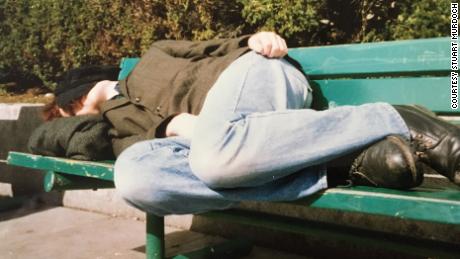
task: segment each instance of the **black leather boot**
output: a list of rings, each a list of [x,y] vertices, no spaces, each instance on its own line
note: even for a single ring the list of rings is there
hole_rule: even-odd
[[[445,176],[451,181],[460,186],[460,128],[443,120],[438,118],[430,111],[420,106],[402,106],[395,105],[394,107],[401,116],[409,128],[411,136],[411,140],[420,159],[439,173]]]
[[[350,171],[350,179],[354,185],[362,185],[387,188],[403,189],[407,189],[415,187],[421,184],[423,180],[423,167],[416,157],[412,148],[409,144],[409,142],[398,136],[391,135],[367,148],[356,158],[352,164]]]

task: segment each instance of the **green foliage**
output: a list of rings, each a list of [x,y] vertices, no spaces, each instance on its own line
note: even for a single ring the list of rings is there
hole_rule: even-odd
[[[168,28],[168,32],[165,38],[180,39],[204,40],[216,37],[233,37],[242,33],[243,25],[241,23],[241,5],[235,0],[230,0],[226,1],[222,0],[217,1],[207,0],[167,0],[162,2],[164,3],[166,20],[164,25]]]
[[[394,21],[388,22],[389,27],[387,39],[402,39],[423,38],[448,36],[450,32],[450,0],[440,0],[436,1],[407,1],[401,4],[401,12]]]
[[[236,2],[233,8],[222,9],[226,1],[170,0],[163,1],[92,0],[79,1],[57,0],[0,0],[0,20],[0,33],[2,37],[0,44],[0,71],[16,78],[31,74],[39,78],[48,86],[52,88],[57,77],[67,69],[85,64],[115,64],[124,56],[139,56],[155,40],[168,38],[179,39],[209,39],[217,36],[228,37],[241,34],[240,27],[230,20],[238,20],[240,10],[239,6]],[[235,14],[238,18],[234,19]]]
[[[252,26],[254,26],[259,30],[267,30],[276,31],[288,39],[292,43],[296,45],[308,45],[319,42],[319,39],[315,37],[315,33],[320,27],[318,11],[321,7],[323,1],[303,0],[288,0],[284,1],[268,0],[240,0],[244,7],[242,11],[242,15],[246,22]]]
[[[261,30],[274,30],[286,38],[290,46],[301,46],[416,38],[447,36],[449,32],[449,1],[445,0],[395,1],[385,0],[200,0],[50,0],[0,0],[0,82],[38,79],[52,89],[58,76],[67,69],[87,64],[116,64],[122,56],[140,56],[153,41],[161,39],[184,39],[203,40],[219,37],[232,37]]]

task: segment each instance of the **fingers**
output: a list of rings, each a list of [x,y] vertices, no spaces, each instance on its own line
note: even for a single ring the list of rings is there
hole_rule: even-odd
[[[285,39],[281,38],[283,37],[278,37],[278,43],[283,53],[283,56],[287,54],[288,53],[288,49]]]
[[[275,33],[271,32],[259,32],[250,37],[248,44],[249,48],[264,56],[272,58],[278,58],[282,57],[286,55],[288,50],[285,40],[281,37]]]
[[[261,54],[264,53],[264,48],[262,44],[258,39],[253,36],[251,36],[248,41],[248,45],[250,49],[254,50],[256,52]]]
[[[275,57],[271,54],[273,53],[274,54],[277,50],[278,48],[278,44],[275,36],[271,35],[263,34],[263,35],[260,39],[263,49],[262,55],[269,57]]]

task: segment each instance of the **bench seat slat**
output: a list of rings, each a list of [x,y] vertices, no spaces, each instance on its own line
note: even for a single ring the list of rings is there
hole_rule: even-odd
[[[402,191],[379,188],[374,188],[361,186],[346,188],[332,188],[299,202],[301,205],[306,203],[311,207],[343,210],[347,211],[373,214],[396,217],[398,218],[454,224],[460,224],[460,191],[451,189],[439,190],[417,188],[411,191]]]
[[[66,173],[80,176],[96,178],[102,180],[113,181],[113,162],[99,162],[83,161],[63,158],[42,156],[18,152],[9,152],[8,159],[7,157],[8,164],[36,169]]]
[[[460,224],[460,192],[456,190],[423,189],[419,188],[414,191],[400,191],[388,189],[365,187],[360,186],[349,188],[332,188],[318,194],[296,202],[303,204],[307,204],[312,207],[334,209],[356,212],[367,213],[419,220],[431,221],[455,224]],[[109,163],[92,162],[34,155],[16,152],[10,152],[8,159],[8,164],[24,166],[32,168],[59,172],[105,180],[113,181],[113,165]]]
[[[393,104],[419,104],[437,113],[458,113],[450,108],[450,102],[450,78],[446,77],[425,77],[423,78],[392,78],[370,79],[347,79],[325,80],[316,80],[312,83],[319,87],[321,93],[314,93],[314,99],[317,104],[315,108],[323,109],[343,105],[358,105],[366,103],[379,102],[387,102]],[[435,97],[432,93],[436,93]]]
[[[345,75],[361,75],[366,74],[371,75],[390,74],[418,73],[423,70],[425,74],[447,72],[450,68],[450,38],[435,38],[433,39],[413,40],[395,41],[374,43],[348,44],[332,46],[309,47],[295,48],[289,50],[289,54],[300,63],[306,74],[313,78],[327,78]]]

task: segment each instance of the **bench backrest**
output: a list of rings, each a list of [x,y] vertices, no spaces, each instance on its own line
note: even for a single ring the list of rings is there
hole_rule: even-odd
[[[455,113],[450,104],[450,38],[445,38],[429,39],[343,45],[292,49],[289,54],[300,62],[305,73],[313,80],[317,90],[314,97],[316,108],[322,109],[339,105],[356,105],[371,102],[383,101],[393,104],[420,104],[438,113],[445,114]]]
[[[357,105],[365,103],[382,101],[394,104],[417,104],[422,105],[439,114],[446,115],[453,115],[458,111],[451,109],[450,68],[450,38],[435,38],[431,39],[411,40],[374,43],[352,44],[329,46],[294,48],[289,50],[289,55],[298,61],[311,81],[314,89],[314,108],[323,109],[343,105]],[[121,65],[120,79],[125,78],[138,62],[138,58],[124,58]]]

